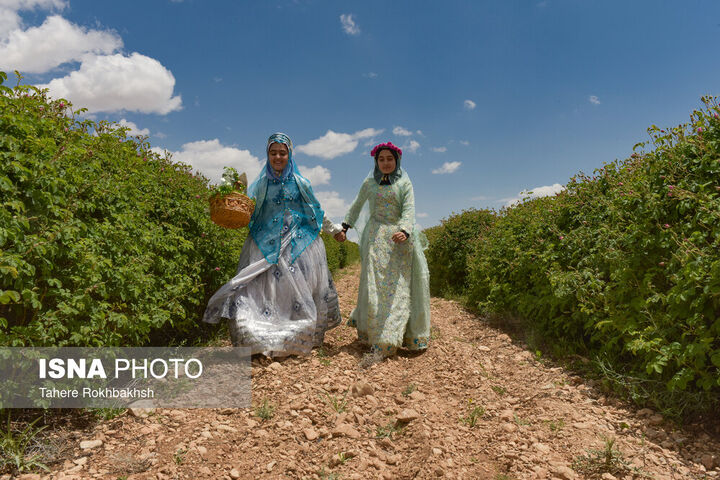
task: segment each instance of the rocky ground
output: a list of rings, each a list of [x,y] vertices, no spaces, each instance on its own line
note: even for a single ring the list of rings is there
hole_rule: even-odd
[[[717,428],[697,425],[680,429],[651,410],[641,410],[599,394],[583,379],[538,358],[503,333],[448,300],[433,298],[431,304],[433,323],[432,343],[427,353],[402,355],[362,370],[357,364],[363,353],[352,329],[342,326],[328,334],[325,345],[307,358],[291,358],[277,362],[254,360],[252,371],[253,409],[163,409],[129,412],[83,429],[53,432],[64,447],[64,460],[51,465],[51,473],[20,475],[27,479],[318,479],[562,479],[591,478],[720,479],[720,447]],[[358,271],[356,267],[336,278],[344,317],[349,316],[357,289]]]

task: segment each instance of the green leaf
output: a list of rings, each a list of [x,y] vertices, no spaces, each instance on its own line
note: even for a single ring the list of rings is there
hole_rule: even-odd
[[[21,295],[16,291],[8,290],[4,291],[0,290],[0,304],[18,303],[21,299]]]

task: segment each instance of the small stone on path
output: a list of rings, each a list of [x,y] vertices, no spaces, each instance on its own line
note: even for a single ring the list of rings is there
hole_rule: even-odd
[[[351,393],[353,397],[357,397],[368,396],[373,395],[374,389],[370,384],[361,381],[356,383],[352,385],[351,389]]]
[[[403,409],[397,418],[397,423],[408,423],[421,417],[415,410],[411,409]]]
[[[103,444],[102,440],[87,440],[85,441],[81,441],[80,444],[80,448],[84,450],[93,449],[99,447]]]
[[[425,399],[425,395],[421,392],[417,391],[414,391],[408,395],[410,399],[418,401],[423,400]]]
[[[128,411],[130,415],[140,418],[146,417],[150,414],[154,412],[156,410],[153,408],[129,408]]]
[[[535,449],[541,453],[542,453],[546,454],[550,452],[550,447],[544,444],[540,443],[535,443],[531,446]]]
[[[704,467],[708,470],[709,470],[713,469],[717,464],[718,466],[717,457],[714,455],[709,454],[705,454],[701,456],[701,462]]]
[[[664,420],[662,415],[656,414],[657,415],[653,415],[648,419],[648,423],[651,425],[656,425],[654,426],[660,425],[662,424]]]
[[[273,362],[269,365],[268,365],[267,369],[275,372],[279,372],[283,370],[284,367],[283,367],[281,363],[277,362]]]
[[[361,434],[351,426],[348,424],[340,424],[333,429],[332,432],[333,437],[340,436],[345,436],[356,439],[361,437]]]

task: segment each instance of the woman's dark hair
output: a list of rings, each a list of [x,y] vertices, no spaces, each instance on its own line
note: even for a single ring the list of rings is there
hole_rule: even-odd
[[[397,162],[398,158],[398,152],[390,148],[381,148],[377,150],[374,157],[377,162],[377,160],[380,152],[387,150],[391,152]]]

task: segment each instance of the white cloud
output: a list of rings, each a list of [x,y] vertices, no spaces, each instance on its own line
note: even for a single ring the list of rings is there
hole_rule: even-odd
[[[156,153],[162,157],[165,157],[166,152],[171,154],[173,153],[165,150],[165,149],[158,147],[152,147],[151,146],[150,151]]]
[[[417,135],[424,136],[423,132],[420,130],[418,130],[416,131]]]
[[[365,76],[363,77],[374,79],[378,77],[378,74],[374,72],[369,72],[362,75]]]
[[[316,191],[315,194],[323,209],[326,213],[327,217],[336,219],[344,216],[347,212],[349,206],[344,199],[340,198],[339,193],[334,191],[326,191],[320,192]]]
[[[347,34],[352,35],[358,35],[360,32],[360,28],[356,24],[352,14],[341,14],[340,19],[343,29]]]
[[[311,168],[303,165],[298,165],[298,168],[301,174],[309,180],[313,186],[317,185],[328,184],[331,178],[331,173],[328,169],[324,167],[319,165]]]
[[[395,126],[393,129],[393,134],[400,136],[411,136],[412,132],[400,126]]]
[[[447,149],[446,147],[434,147],[431,149],[435,152],[440,153],[444,153],[448,150]]]
[[[9,10],[5,8],[0,8],[0,39],[6,38],[7,34],[12,31],[16,30],[20,26],[21,22],[19,15],[14,11]]]
[[[52,97],[69,99],[78,107],[87,107],[90,112],[130,111],[165,114],[182,108],[181,96],[173,96],[175,79],[171,72],[156,60],[138,53],[134,53],[129,56],[119,54],[107,56],[89,56],[84,59],[79,70],[71,73],[65,77],[52,80],[40,88],[48,88]]]
[[[0,69],[11,70],[16,69],[23,72],[32,73],[42,73],[65,63],[80,61],[86,54],[109,54],[122,47],[122,40],[113,32],[107,32],[96,30],[89,30],[71,23],[59,16],[55,15],[47,18],[40,26],[24,30],[16,29],[10,32],[0,44]]]
[[[0,8],[5,8],[12,11],[32,10],[36,8],[45,9],[64,9],[67,5],[67,1],[63,0],[0,0]]]
[[[265,163],[253,155],[249,151],[222,145],[217,138],[212,140],[203,140],[182,144],[182,150],[175,152],[171,152],[173,161],[179,161],[190,165],[210,180],[212,184],[220,182],[224,167],[235,167],[240,173],[245,172],[250,183],[257,177]]]
[[[67,6],[67,2],[60,0],[0,0],[0,39],[5,39],[9,33],[22,27],[22,21],[17,11],[38,9],[49,10],[60,10]]]
[[[465,100],[463,104],[465,109],[470,110],[474,110],[476,107],[476,103],[471,100],[467,99],[469,100]]]
[[[403,152],[408,151],[411,153],[415,153],[418,149],[420,146],[419,142],[418,142],[414,140],[410,140],[410,142],[402,147]]]
[[[521,191],[516,197],[501,199],[500,202],[504,202],[504,206],[511,206],[514,204],[519,203],[525,198],[538,198],[553,195],[562,191],[566,188],[558,182],[554,184],[549,186],[542,186],[533,188],[533,189]]]
[[[329,129],[325,135],[306,144],[295,147],[297,151],[312,156],[319,157],[325,159],[332,159],[344,154],[354,151],[360,140],[373,137],[384,131],[372,128],[368,128],[351,134],[335,132]]]
[[[426,218],[430,215],[427,213],[416,213],[416,217],[419,218]]]
[[[465,146],[467,146],[471,143],[469,141],[465,140],[461,140],[460,143]]]
[[[461,166],[462,162],[456,161],[451,162],[445,162],[440,168],[432,170],[432,174],[449,174],[453,173]]]
[[[117,123],[121,126],[131,129],[126,132],[126,135],[131,136],[148,136],[150,133],[149,129],[145,128],[140,130],[134,122],[128,121],[124,118],[123,118]]]
[[[90,117],[94,112],[129,111],[165,114],[182,108],[181,96],[173,96],[175,80],[172,74],[156,60],[137,53],[128,55],[117,53],[123,46],[123,41],[116,31],[91,29],[75,24],[56,14],[47,16],[39,26],[26,28],[17,12],[36,9],[46,13],[61,10],[70,3],[65,0],[0,0],[0,70],[18,70],[24,73],[46,73],[59,66],[71,64],[78,69],[61,78],[55,78],[39,88],[49,88],[50,96],[68,98],[78,107],[88,107]]]
[[[596,95],[592,95],[590,96],[589,97],[589,102],[593,104],[594,105],[598,105],[601,103]]]
[[[160,139],[164,139],[167,138],[167,134],[166,134],[162,132],[156,132],[153,136]]]
[[[354,136],[359,139],[370,138],[380,134],[385,130],[382,129],[367,128],[354,133]]]
[[[534,198],[542,197],[552,195],[561,192],[566,188],[564,186],[558,183],[552,184],[554,185],[546,186],[536,187],[531,190],[521,192],[521,194]]]

